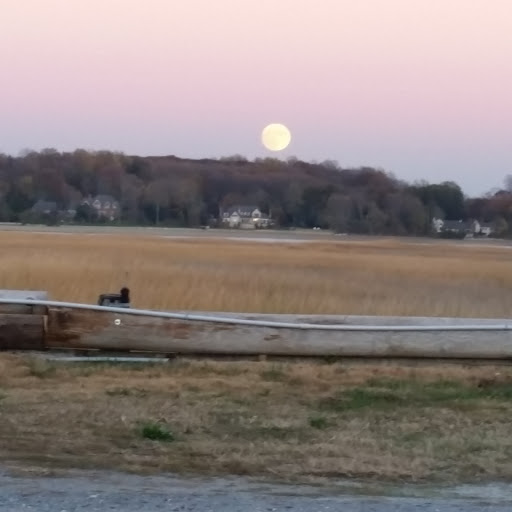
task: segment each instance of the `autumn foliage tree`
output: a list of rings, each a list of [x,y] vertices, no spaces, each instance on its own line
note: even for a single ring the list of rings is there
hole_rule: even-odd
[[[95,222],[94,215],[80,204],[84,198],[101,194],[111,195],[121,203],[121,223],[149,225],[199,226],[219,217],[220,210],[239,204],[257,205],[283,227],[326,228],[339,232],[378,234],[426,235],[431,233],[432,218],[436,217],[455,220],[474,219],[493,224],[502,236],[507,236],[512,228],[512,178],[506,178],[504,189],[480,198],[466,198],[458,184],[449,181],[433,184],[423,182],[408,184],[382,170],[369,167],[343,169],[334,160],[320,163],[305,162],[293,157],[283,161],[272,158],[249,160],[239,155],[217,159],[183,159],[173,156],[149,157],[131,156],[116,152],[102,151],[92,152],[81,149],[63,153],[50,148],[38,152],[26,151],[18,157],[0,154],[0,221],[18,221],[39,200],[55,202],[60,209],[73,208],[77,210],[77,222]]]

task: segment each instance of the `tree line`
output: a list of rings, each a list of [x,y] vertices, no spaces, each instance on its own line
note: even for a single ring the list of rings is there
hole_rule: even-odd
[[[138,225],[197,226],[214,223],[220,212],[236,204],[256,205],[271,215],[277,225],[283,227],[325,228],[340,232],[367,234],[424,235],[431,233],[432,217],[459,220],[475,219],[492,225],[498,235],[509,236],[512,229],[512,186],[478,198],[465,197],[459,185],[450,181],[434,184],[425,182],[407,183],[380,169],[368,167],[343,169],[334,161],[311,163],[292,158],[285,161],[270,158],[250,160],[238,155],[216,159],[186,159],[173,156],[149,157],[131,156],[117,152],[76,150],[72,152],[59,152],[53,149],[28,151],[17,157],[0,154],[0,222],[20,222],[38,200],[55,202],[62,211],[73,207],[80,213],[80,203],[84,198],[101,194],[109,195],[119,201],[121,214],[118,222]],[[79,214],[75,221],[92,221]],[[512,178],[504,181],[512,185]]]

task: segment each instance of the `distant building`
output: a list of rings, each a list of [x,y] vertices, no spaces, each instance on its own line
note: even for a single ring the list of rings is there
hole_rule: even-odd
[[[441,235],[448,234],[456,235],[460,237],[470,237],[477,236],[486,237],[492,234],[492,227],[488,224],[483,224],[476,220],[470,220],[466,221],[460,220],[445,220],[437,218],[432,218],[432,228],[434,232]]]
[[[110,221],[113,221],[119,218],[120,214],[120,204],[115,198],[110,195],[101,194],[93,197],[91,196],[81,201],[81,205],[87,205],[95,211],[98,217],[102,217]]]
[[[489,224],[479,223],[478,221],[474,221],[474,226],[475,234],[477,235],[486,237],[491,235],[493,233],[493,229],[491,225]]]
[[[38,215],[47,215],[56,214],[58,210],[58,207],[56,202],[41,200],[39,200],[32,206],[31,211],[32,213]]]
[[[76,213],[76,209],[73,205],[69,205],[68,208],[59,208],[57,203],[52,201],[38,200],[26,213],[23,220],[30,222],[58,222],[62,223],[71,222],[74,220]]]
[[[268,228],[272,223],[270,216],[261,212],[261,211],[257,206],[249,205],[236,205],[229,208],[225,211],[221,212],[221,224],[230,228],[251,229]]]

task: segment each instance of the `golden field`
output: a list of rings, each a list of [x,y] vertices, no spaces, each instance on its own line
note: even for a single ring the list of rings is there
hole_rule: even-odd
[[[60,234],[11,232],[0,232],[0,288],[47,290],[53,300],[95,303],[100,293],[118,291],[123,284],[131,289],[133,307],[169,310],[233,311],[270,313],[457,316],[508,318],[512,309],[512,269],[509,248],[458,243],[414,243],[399,240],[327,241],[307,243],[270,243],[224,240],[219,237],[191,239],[165,238],[137,233],[132,235],[104,234]]]
[[[4,467],[35,471],[57,468],[111,468],[138,472],[169,471],[183,473],[242,474],[297,481],[345,477],[385,480],[409,480],[467,481],[512,478],[511,451],[512,367],[488,364],[476,367],[452,364],[337,361],[202,361],[181,359],[147,366],[49,362],[32,355],[0,354],[0,461]],[[271,244],[254,241],[221,240],[220,235],[187,239],[165,238],[139,232],[131,234],[48,234],[0,231],[0,288],[48,290],[51,299],[95,303],[99,294],[129,285],[134,307],[173,310],[200,310],[293,313],[509,317],[512,305],[512,270],[507,247],[384,239]]]

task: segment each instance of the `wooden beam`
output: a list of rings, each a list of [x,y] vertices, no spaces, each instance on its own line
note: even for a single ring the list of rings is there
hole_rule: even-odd
[[[42,350],[44,347],[44,316],[40,315],[24,314],[0,314],[0,350]]]
[[[327,331],[226,324],[204,321],[179,320],[137,316],[129,314],[59,308],[49,308],[45,343],[48,348],[83,350],[134,351],[196,355],[250,355],[324,357],[330,356],[345,357],[480,359],[512,359],[512,331],[453,331],[445,330],[413,332],[373,331]]]
[[[24,314],[45,315],[47,314],[47,310],[46,306],[29,305],[15,304],[4,304],[0,303],[0,314]]]

